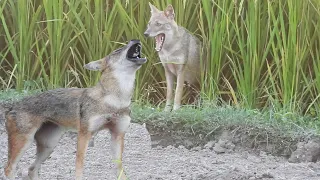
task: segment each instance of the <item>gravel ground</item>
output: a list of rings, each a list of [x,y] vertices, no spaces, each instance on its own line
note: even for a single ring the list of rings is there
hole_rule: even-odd
[[[270,156],[262,151],[259,156],[244,150],[235,150],[222,153],[206,148],[196,147],[190,150],[181,146],[177,148],[172,146],[151,148],[151,141],[150,136],[146,129],[142,126],[137,124],[131,124],[130,129],[126,136],[124,157],[123,161],[127,175],[132,180],[189,180],[206,180],[253,179],[281,179],[300,180],[304,179],[313,180],[320,179],[320,163],[290,163],[285,159],[281,157]],[[75,163],[76,138],[75,134],[66,133],[50,157],[43,165],[40,172],[40,179],[74,179]],[[99,133],[95,139],[95,146],[88,149],[85,165],[85,179],[96,180],[105,179],[115,180],[115,170],[111,160],[109,144],[110,137],[108,131],[104,131]],[[22,158],[18,166],[17,175],[17,179],[22,179],[27,173],[27,169],[34,159],[35,149],[34,143],[27,151]],[[4,179],[3,171],[7,158],[7,135],[2,126],[0,124],[0,179]]]

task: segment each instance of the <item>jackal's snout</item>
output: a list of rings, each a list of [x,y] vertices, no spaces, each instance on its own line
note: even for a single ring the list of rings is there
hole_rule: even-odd
[[[144,32],[144,36],[146,37],[149,37],[150,35],[147,30]]]
[[[92,70],[103,70],[110,66],[114,69],[121,68],[132,68],[136,70],[138,68],[143,64],[147,62],[147,60],[145,57],[141,57],[141,53],[142,47],[140,40],[134,39],[130,40],[128,44],[114,51],[105,57],[99,60],[91,62],[85,65],[84,66],[85,69]]]

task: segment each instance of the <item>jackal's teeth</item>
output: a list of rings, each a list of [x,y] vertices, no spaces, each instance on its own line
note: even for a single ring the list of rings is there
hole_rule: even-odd
[[[134,52],[136,53],[133,53],[132,57],[134,58],[138,58],[139,54],[139,52]]]

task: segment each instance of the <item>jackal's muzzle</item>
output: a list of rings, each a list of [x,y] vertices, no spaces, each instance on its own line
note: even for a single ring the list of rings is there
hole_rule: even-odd
[[[127,47],[128,45],[127,58],[128,60],[133,62],[137,64],[137,65],[141,65],[145,63],[146,63],[147,59],[145,58],[141,58],[141,51],[142,47],[140,41],[138,40],[132,40],[128,43]]]

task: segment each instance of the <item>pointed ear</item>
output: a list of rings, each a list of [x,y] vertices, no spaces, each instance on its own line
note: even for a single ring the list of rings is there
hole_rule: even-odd
[[[151,13],[156,13],[161,11],[159,10],[153,5],[149,2],[150,10],[151,8]]]
[[[95,61],[89,63],[84,65],[84,68],[89,70],[98,71],[104,69],[106,65],[106,61],[105,63],[106,59],[105,58]]]
[[[167,18],[172,19],[174,19],[175,15],[173,7],[171,4],[169,4],[164,12],[164,14],[165,14]]]

